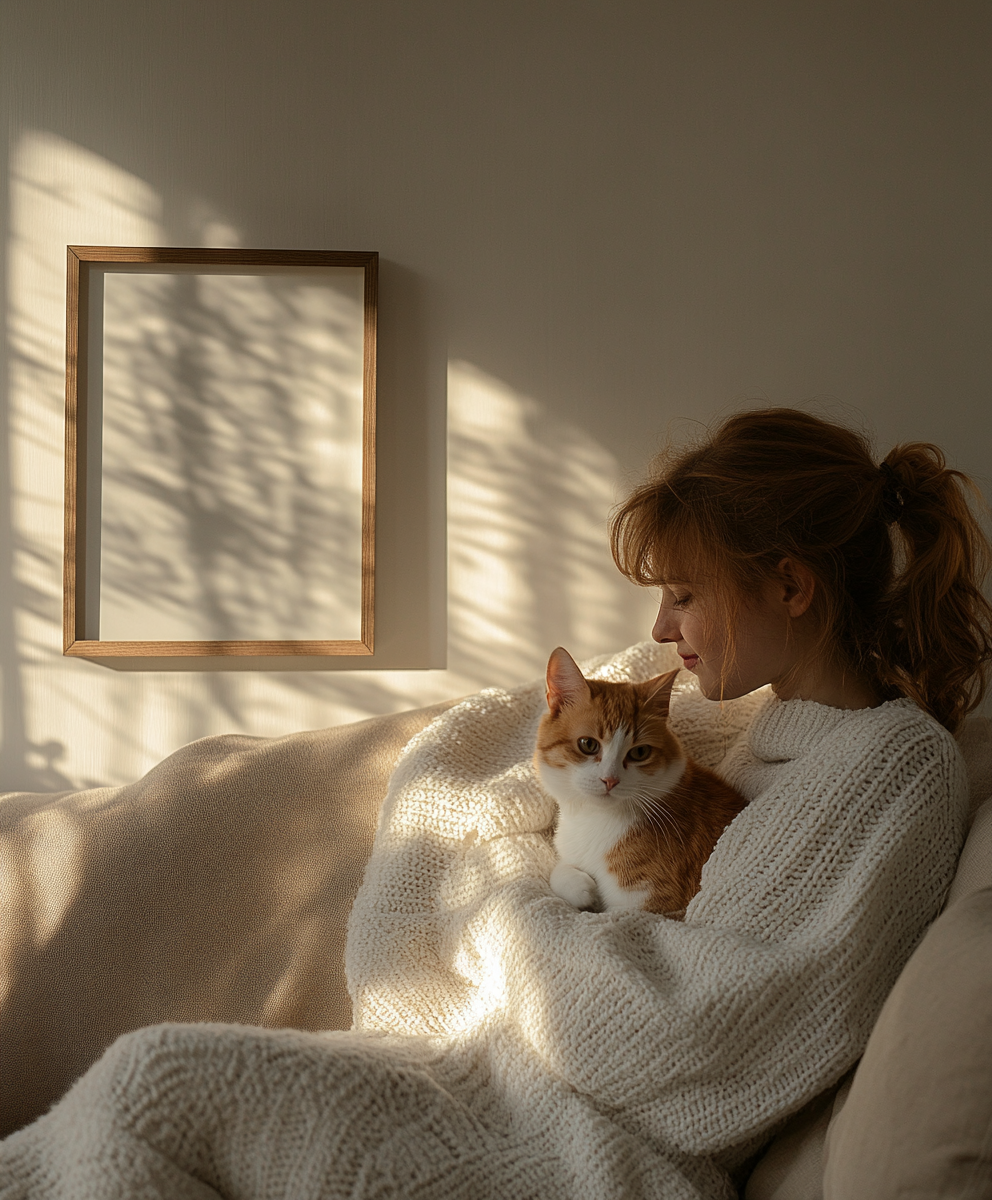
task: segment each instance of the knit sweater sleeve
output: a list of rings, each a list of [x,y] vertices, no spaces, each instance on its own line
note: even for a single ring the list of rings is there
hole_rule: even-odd
[[[839,1078],[860,1054],[885,996],[945,895],[963,835],[964,776],[953,739],[906,701],[810,735],[798,757],[766,762],[738,745],[727,768],[764,784],[721,839],[705,869],[702,888],[681,923],[646,913],[578,913],[551,893],[546,882],[554,858],[546,833],[554,808],[537,786],[528,759],[539,697],[488,693],[445,715],[435,732],[425,731],[398,772],[365,884],[353,911],[347,963],[358,1027],[391,1032],[449,1034],[496,1024],[509,1029],[534,1063],[635,1133],[692,1155],[714,1154],[755,1137]]]

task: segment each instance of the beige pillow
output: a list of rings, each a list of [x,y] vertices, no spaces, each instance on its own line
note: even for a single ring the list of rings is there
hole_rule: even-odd
[[[54,795],[12,794],[0,802],[0,1137],[44,1112],[120,1033],[157,1022],[214,1020],[311,1029],[349,1027],[352,1017],[343,974],[345,923],[368,857],[389,774],[406,741],[449,705],[444,705],[276,739],[229,736],[205,738],[179,750],[133,785]]]
[[[986,717],[972,716],[967,718],[956,735],[956,739],[966,763],[973,812],[988,798],[992,795],[992,719]]]
[[[950,889],[947,902],[949,906],[978,890],[992,886],[992,796],[977,811],[960,858],[955,876]]]
[[[933,925],[907,965],[886,1002],[854,1078],[848,1099],[829,1129],[825,1150],[824,1200],[992,1200],[992,887],[974,892],[953,903]]]

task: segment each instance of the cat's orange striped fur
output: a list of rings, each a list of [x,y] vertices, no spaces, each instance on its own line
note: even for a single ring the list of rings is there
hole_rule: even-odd
[[[680,916],[699,888],[702,867],[723,830],[748,801],[712,771],[686,757],[668,722],[669,702],[678,669],[639,684],[586,680],[568,653],[560,647],[551,654],[547,677],[548,712],[539,725],[535,762],[542,785],[558,802],[559,818],[554,840],[560,859],[550,878],[553,890],[576,907],[603,910],[626,908]]]

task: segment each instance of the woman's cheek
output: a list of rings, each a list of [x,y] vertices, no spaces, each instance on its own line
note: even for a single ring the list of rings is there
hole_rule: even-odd
[[[706,645],[706,640],[702,623],[699,618],[687,613],[682,623],[682,637],[688,648],[695,652],[704,662],[709,656]]]

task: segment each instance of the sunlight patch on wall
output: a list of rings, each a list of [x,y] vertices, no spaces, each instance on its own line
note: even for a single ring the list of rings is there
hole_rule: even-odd
[[[52,616],[61,611],[61,512],[63,488],[65,269],[66,246],[71,241],[83,244],[107,239],[136,244],[155,242],[159,236],[157,196],[146,184],[97,157],[51,134],[35,133],[22,138],[12,162],[8,315],[11,350],[11,426],[15,449],[11,467],[14,525],[20,535],[15,570],[18,583],[32,602],[22,606],[21,645],[34,653],[50,648]]]
[[[449,559],[449,668],[481,686],[516,683],[543,674],[550,651],[561,643],[579,659],[615,650],[648,636],[653,616],[653,597],[623,580],[613,563],[608,540],[608,515],[620,496],[620,468],[612,456],[582,430],[548,414],[541,405],[464,361],[449,364],[448,515]]]
[[[63,454],[65,365],[65,274],[67,245],[155,245],[169,242],[161,200],[148,183],[84,148],[45,131],[27,131],[16,141],[11,160],[10,240],[8,249],[9,417],[11,436],[11,502],[14,583],[2,600],[12,609],[13,645],[6,648],[3,725],[3,788],[45,791],[133,780],[179,746],[210,733],[232,731],[274,736],[416,705],[420,701],[407,676],[401,684],[367,676],[357,685],[309,675],[124,674],[62,655]],[[305,328],[288,309],[312,302],[313,296],[292,296],[280,315],[295,326],[284,348],[286,360],[309,348],[289,343]],[[239,336],[250,336],[255,318],[271,316],[271,296],[264,296],[265,312],[255,303],[244,310]],[[309,439],[308,454],[320,456],[326,449],[327,421],[317,420],[319,438]],[[244,389],[231,384],[225,397],[229,408],[242,401]],[[283,379],[282,365],[269,365],[264,384]],[[216,232],[216,212],[203,225],[204,239]],[[297,518],[280,510],[275,514],[294,526]],[[257,480],[257,472],[244,468],[245,481]],[[297,400],[305,406],[310,398],[306,386]],[[290,470],[307,468],[293,459]],[[325,586],[318,570],[314,584]],[[300,414],[303,425],[314,414]]]
[[[13,630],[16,644],[7,684],[4,738],[5,755],[22,757],[18,776],[39,789],[64,787],[89,774],[91,756],[102,757],[96,746],[118,756],[122,739],[108,685],[81,665],[68,669],[61,655],[64,393],[65,272],[66,244],[154,244],[161,239],[159,198],[146,183],[89,151],[53,134],[34,130],[21,136],[12,153],[7,305],[10,355],[11,515],[13,530]],[[15,720],[21,727],[20,746],[13,733]]]

